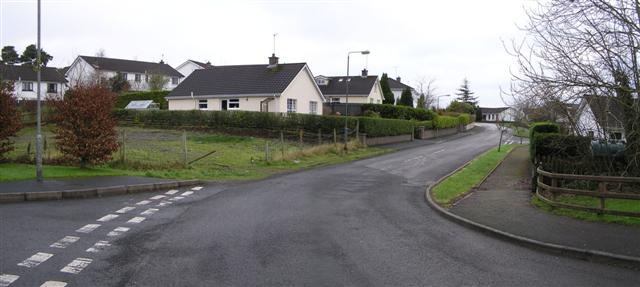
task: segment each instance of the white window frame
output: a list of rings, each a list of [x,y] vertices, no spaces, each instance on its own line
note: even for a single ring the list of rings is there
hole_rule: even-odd
[[[198,109],[201,110],[207,110],[208,108],[208,100],[206,99],[202,99],[198,100]]]
[[[309,105],[310,114],[318,114],[318,102],[316,101],[311,101],[310,100]]]
[[[56,93],[58,92],[58,88],[56,83],[47,83],[47,93]],[[50,89],[50,87],[53,87],[53,89]]]
[[[230,110],[239,110],[240,108],[240,99],[236,98],[234,99],[228,99],[227,104],[227,109]],[[233,105],[235,106],[232,106]]]
[[[330,99],[330,103],[340,103],[341,101],[340,97],[333,97]]]
[[[287,100],[287,113],[296,113],[297,111],[297,99],[293,99],[289,98]]]
[[[128,80],[128,77],[126,72],[120,72],[120,74],[121,74],[123,79],[126,80]]]
[[[171,79],[172,85],[178,85],[179,83],[179,78],[177,77],[172,77]]]
[[[23,82],[22,83],[22,91],[33,91],[33,82],[27,81]]]
[[[135,74],[134,75],[134,81],[139,83],[140,82],[142,81],[142,77],[141,77],[142,75],[137,73]]]

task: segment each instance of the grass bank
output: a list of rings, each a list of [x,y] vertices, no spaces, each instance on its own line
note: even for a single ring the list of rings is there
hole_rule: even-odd
[[[440,183],[432,189],[432,196],[437,203],[443,206],[448,207],[461,197],[468,193],[482,181],[506,156],[516,145],[504,145],[499,152],[497,147],[490,150],[471,161],[469,165],[457,172]]]
[[[320,144],[316,142],[283,141],[272,139],[201,132],[186,132],[187,142],[182,141],[183,131],[124,127],[118,128],[120,136],[119,140],[125,143],[122,148],[114,153],[113,160],[105,164],[88,169],[80,169],[75,167],[51,165],[61,156],[55,148],[55,142],[51,127],[47,126],[44,130],[44,135],[47,140],[46,149],[44,153],[45,163],[44,174],[46,178],[77,177],[115,175],[145,176],[163,178],[187,179],[228,180],[259,179],[273,174],[298,170],[313,167],[341,163],[387,153],[388,149],[373,148],[361,146],[355,143],[350,143],[350,152],[346,154],[342,153],[342,144],[334,145],[329,139]],[[32,160],[35,146],[33,140],[35,132],[33,128],[24,128],[15,139],[16,149],[8,155],[9,159],[16,161]],[[32,179],[36,176],[32,164],[0,164],[0,181]],[[202,158],[185,167],[185,142],[187,163]]]

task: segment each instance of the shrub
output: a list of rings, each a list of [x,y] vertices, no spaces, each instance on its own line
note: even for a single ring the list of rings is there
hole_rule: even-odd
[[[470,114],[474,114],[475,110],[474,106],[468,103],[462,102],[460,102],[456,100],[453,100],[449,105],[446,110],[449,112],[453,112]]]
[[[532,158],[538,158],[542,156],[546,157],[563,158],[581,158],[590,154],[591,140],[587,137],[572,135],[563,135],[556,133],[537,133],[531,141],[532,151]]]
[[[443,129],[457,127],[459,123],[458,117],[444,116],[437,116],[433,122],[434,122],[434,128],[441,129]]]
[[[381,118],[380,113],[370,110],[368,110],[363,113],[364,118],[365,117],[376,118]]]
[[[423,127],[427,129],[432,129],[434,124],[434,122],[432,121],[419,121],[414,123],[414,125],[417,127]]]
[[[235,128],[265,130],[287,130],[302,129],[309,132],[333,133],[334,129],[340,131],[344,128],[345,117],[336,116],[328,116],[297,114],[288,114],[282,115],[275,113],[240,111],[201,111],[197,110],[183,111],[149,110],[117,110],[112,113],[120,121],[152,126],[162,128],[175,128],[220,129]],[[373,137],[382,136],[391,136],[411,133],[414,125],[413,121],[359,117],[349,117],[348,124],[349,129],[355,129],[357,120],[360,120],[360,131]]]
[[[21,117],[19,112],[16,107],[16,102],[13,96],[13,83],[0,81],[0,159],[4,158],[4,154],[14,149],[12,139],[21,128]]]
[[[118,148],[117,137],[115,129],[116,123],[111,113],[115,103],[115,95],[104,85],[95,84],[90,86],[78,86],[69,90],[63,99],[51,101],[56,111],[55,119],[56,127],[54,131],[56,135],[57,147],[62,154],[75,160],[79,161],[81,168],[89,164],[97,164],[110,160],[113,152]]]
[[[539,122],[531,125],[530,130],[530,138],[534,138],[535,134],[538,133],[560,133],[560,126],[557,124],[549,122]]]
[[[132,92],[124,93],[120,95],[116,98],[115,109],[122,109],[126,107],[131,101],[138,100],[152,100],[160,105],[160,109],[164,109],[164,110],[168,109],[168,103],[165,98],[169,93],[171,91],[153,91],[149,92]]]
[[[463,125],[467,125],[473,122],[473,117],[469,114],[463,113],[458,116],[458,120],[459,124]]]
[[[361,109],[365,112],[370,111],[378,113],[380,117],[390,119],[416,120],[420,121],[431,120],[437,115],[433,111],[421,108],[413,108],[405,106],[397,106],[389,104],[364,104]]]

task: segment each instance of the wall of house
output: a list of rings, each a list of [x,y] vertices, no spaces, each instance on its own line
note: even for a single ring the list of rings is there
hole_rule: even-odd
[[[90,65],[85,61],[82,58],[78,57],[71,66],[67,72],[66,75],[67,80],[70,86],[75,86],[81,84],[87,83],[94,78],[96,70]]]
[[[23,81],[19,80],[14,82],[14,97],[19,100],[37,100],[37,85],[36,81]],[[66,86],[64,83],[46,82],[41,82],[41,92],[42,100],[51,97],[61,98],[66,90]],[[33,90],[31,91],[23,91],[23,82],[32,82]],[[48,93],[47,91],[49,83],[55,84],[57,93]]]
[[[227,110],[255,111],[259,113],[261,102],[268,97],[231,97],[229,98],[211,98],[207,99],[207,106],[206,110],[217,111],[222,110],[222,100],[239,99],[239,109],[229,109]],[[169,110],[188,110],[199,109],[199,99],[168,99],[168,106]],[[274,100],[270,101],[268,106],[269,112],[279,112],[278,97]]]
[[[316,108],[317,106],[316,114],[322,114],[323,100],[323,96],[317,87],[313,78],[307,68],[303,68],[280,96],[278,105],[281,112],[287,112],[287,99],[297,99],[297,105],[296,113],[310,114],[310,102],[312,101],[316,102]]]
[[[193,71],[200,69],[203,69],[200,66],[190,61],[187,62],[177,68],[176,70],[182,74],[185,78],[189,76]]]
[[[366,100],[366,103],[382,104],[384,98],[383,95],[380,84],[378,80],[376,80],[376,82],[373,87]]]
[[[589,136],[592,132],[594,138],[599,139],[605,139],[606,137],[601,127],[597,123],[595,116],[590,108],[587,105],[582,111],[577,121],[577,128],[581,136]]]
[[[369,103],[369,95],[359,95],[355,94],[357,95],[349,95],[349,103],[358,103],[362,104]],[[346,98],[344,94],[340,94],[342,95],[325,95],[327,102],[330,102],[332,98],[340,98],[340,103],[346,103]]]

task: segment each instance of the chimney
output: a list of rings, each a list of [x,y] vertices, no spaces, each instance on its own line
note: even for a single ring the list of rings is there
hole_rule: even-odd
[[[364,78],[366,78],[368,75],[368,71],[366,68],[362,70],[362,72],[361,76]]]
[[[272,54],[271,58],[270,56],[269,59],[269,63],[268,68],[276,68],[278,64],[278,60],[279,58],[274,55],[276,54]]]
[[[401,82],[401,77],[398,76],[396,79],[397,82]]]

